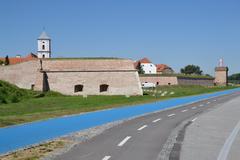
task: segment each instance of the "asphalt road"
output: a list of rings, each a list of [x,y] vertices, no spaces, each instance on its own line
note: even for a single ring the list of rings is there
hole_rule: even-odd
[[[213,98],[177,108],[150,114],[127,121],[119,125],[107,130],[103,133],[87,141],[81,143],[77,145],[64,154],[60,155],[55,158],[57,160],[157,160],[160,152],[172,131],[180,124],[184,121],[188,120],[193,122],[197,116],[217,107],[221,104],[234,98],[240,94],[234,93],[234,94]]]

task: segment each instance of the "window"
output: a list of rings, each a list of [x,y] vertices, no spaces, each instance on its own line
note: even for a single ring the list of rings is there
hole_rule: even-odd
[[[42,45],[42,50],[45,50],[45,45]]]
[[[83,85],[75,85],[74,87],[74,91],[75,93],[78,92],[82,92],[83,90]]]
[[[159,85],[159,82],[157,82],[156,85]]]
[[[43,53],[42,58],[45,58],[45,55]]]
[[[100,92],[104,92],[108,91],[109,85],[105,84],[101,84],[100,87]]]
[[[168,85],[171,85],[171,83],[168,83]]]

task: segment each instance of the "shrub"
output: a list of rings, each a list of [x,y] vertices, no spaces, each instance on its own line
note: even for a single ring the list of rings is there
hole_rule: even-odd
[[[14,103],[18,103],[20,101],[16,95],[13,95],[11,99],[11,102]]]
[[[34,98],[40,98],[45,96],[45,94],[44,93],[40,93],[40,94],[35,95]]]
[[[7,104],[7,102],[5,98],[1,96],[0,97],[0,104]]]

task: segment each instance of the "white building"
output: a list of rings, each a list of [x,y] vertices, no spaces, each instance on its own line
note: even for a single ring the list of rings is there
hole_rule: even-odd
[[[43,31],[37,41],[38,43],[38,49],[37,54],[38,58],[51,58],[51,40],[49,36],[47,35],[45,31]]]
[[[155,74],[157,73],[157,69],[155,64],[152,63],[149,59],[145,58],[144,58],[140,60],[135,63],[135,68],[139,68],[141,67],[142,71],[143,69],[144,74]]]
[[[142,63],[141,66],[144,72],[144,74],[156,74],[157,73],[156,70],[156,66],[152,63]]]

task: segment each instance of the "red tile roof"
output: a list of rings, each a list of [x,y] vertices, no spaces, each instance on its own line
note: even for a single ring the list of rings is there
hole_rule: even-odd
[[[146,58],[144,58],[138,61],[141,63],[152,63],[149,59],[145,57]]]
[[[157,72],[162,72],[166,69],[170,69],[172,68],[165,64],[156,64],[157,70]]]
[[[134,63],[134,67],[135,69],[139,69],[140,64],[143,63],[152,63],[149,59],[145,57],[145,58],[139,60]]]
[[[29,54],[25,57],[9,57],[9,61],[10,65],[24,62],[32,60],[37,59],[37,56],[35,54],[31,53]],[[0,57],[0,60],[5,61],[5,57]]]

